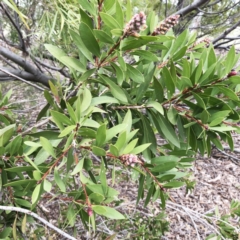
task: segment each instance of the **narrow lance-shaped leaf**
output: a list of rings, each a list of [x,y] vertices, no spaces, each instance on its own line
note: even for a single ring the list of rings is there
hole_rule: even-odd
[[[44,149],[46,151],[52,156],[55,158],[56,158],[56,155],[51,143],[50,142],[49,140],[43,137],[40,137],[40,141],[42,145],[42,146]]]
[[[104,23],[111,29],[121,29],[121,27],[115,19],[111,16],[105,13],[101,12],[100,15]]]
[[[93,34],[92,30],[90,29],[88,25],[82,22],[79,28],[80,36],[83,42],[87,49],[95,55],[99,57],[100,57],[100,48],[98,43],[96,39]]]
[[[125,217],[120,213],[114,209],[106,206],[94,205],[92,205],[92,208],[94,212],[100,215],[102,215],[111,219],[125,219]]]
[[[99,75],[107,85],[108,85],[113,96],[115,97],[120,101],[127,104],[128,100],[123,90],[111,80],[107,77],[102,75]]]

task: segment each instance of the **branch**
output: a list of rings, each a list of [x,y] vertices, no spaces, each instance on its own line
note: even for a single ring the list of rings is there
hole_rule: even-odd
[[[237,27],[240,25],[240,19],[239,21],[232,26],[232,27],[225,31],[219,36],[212,41],[212,44],[215,45],[216,45],[216,44],[219,40],[223,39],[232,31]]]
[[[27,81],[24,79],[13,74],[8,71],[3,69],[0,67],[0,71],[1,71],[9,76],[10,76],[21,81],[26,83],[42,91],[46,90],[45,89],[37,85]]]
[[[230,6],[230,4],[225,8],[220,11],[216,12],[208,12],[203,10],[199,8],[198,7],[198,11],[203,13],[207,15],[217,15],[221,13],[224,13],[233,8],[240,3],[239,2],[235,3],[235,4]]]
[[[14,53],[8,49],[1,46],[0,47],[0,55],[10,60],[21,67],[28,73],[29,73],[34,76],[33,77],[31,80],[31,81],[38,82],[48,87],[49,87],[49,85],[48,81],[53,78],[42,73],[29,62],[25,59]]]
[[[194,2],[186,7],[181,9],[173,14],[175,15],[179,15],[183,16],[186,15],[194,10],[196,10],[200,7],[209,2],[209,0],[195,0]]]
[[[55,226],[39,216],[35,213],[29,210],[18,207],[6,206],[0,206],[0,209],[6,211],[12,211],[24,213],[33,217],[37,219],[46,225],[50,228],[54,230],[61,235],[68,239],[73,240],[77,240],[77,239],[64,232],[60,229]]]
[[[2,8],[5,13],[7,17],[10,21],[16,30],[18,34],[20,43],[20,47],[19,48],[25,53],[27,53],[27,51],[25,43],[23,39],[22,33],[21,32],[19,28],[15,22],[12,18],[11,16],[6,9],[2,3],[0,3],[0,7]]]

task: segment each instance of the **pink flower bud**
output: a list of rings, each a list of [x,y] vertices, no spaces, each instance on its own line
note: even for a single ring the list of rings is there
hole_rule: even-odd
[[[88,207],[87,212],[88,216],[92,216],[93,215],[93,211],[91,207]]]

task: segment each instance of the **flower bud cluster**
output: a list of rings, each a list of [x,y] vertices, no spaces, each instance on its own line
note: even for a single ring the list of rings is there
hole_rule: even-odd
[[[180,15],[173,15],[175,16],[171,16],[164,20],[164,22],[160,24],[160,26],[155,29],[152,34],[153,36],[160,35],[165,35],[169,29],[173,27],[177,24],[178,24],[178,20],[180,17]]]
[[[136,164],[134,163],[138,163],[140,162],[137,155],[131,154],[125,154],[119,157],[119,158],[124,164],[128,166],[130,165],[132,167]]]
[[[210,39],[206,38],[203,39],[197,42],[195,42],[191,48],[188,49],[191,50],[198,45],[202,43],[205,43],[203,44],[207,47],[210,45],[211,41]]]
[[[133,35],[136,35],[136,33],[140,32],[142,25],[143,27],[146,23],[146,16],[144,12],[140,12],[139,14],[135,14],[132,18],[127,24],[125,28],[125,32],[124,30],[125,36]]]

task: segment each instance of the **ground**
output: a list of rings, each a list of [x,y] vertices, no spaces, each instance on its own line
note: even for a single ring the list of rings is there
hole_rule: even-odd
[[[240,200],[240,158],[240,135],[234,135],[235,144],[235,148],[232,153],[226,144],[223,150],[213,149],[211,157],[203,156],[198,156],[192,169],[192,178],[196,181],[196,185],[193,191],[187,194],[184,188],[176,190],[171,190],[170,194],[173,201],[168,202],[166,210],[170,221],[170,231],[161,239],[204,239],[210,234],[218,231],[217,227],[209,224],[205,219],[203,215],[209,213],[214,213],[214,217],[223,214],[229,213],[230,204],[232,200]],[[3,93],[12,88],[13,94],[11,101],[15,107],[14,111],[18,117],[18,121],[23,123],[23,129],[26,129],[34,124],[38,113],[43,107],[45,102],[40,91],[19,82],[15,82],[10,84],[2,83]],[[117,187],[120,192],[120,199],[125,201],[119,206],[119,210],[131,216],[137,212],[142,216],[150,217],[159,212],[158,204],[150,204],[147,209],[140,204],[136,208],[135,201],[137,194],[137,186],[132,182],[121,181]],[[126,227],[118,236],[126,237],[127,232],[131,231],[131,227]],[[109,234],[115,233],[107,227],[102,227],[102,230]],[[237,219],[232,219],[232,225],[237,224]],[[100,235],[94,239],[101,239]],[[49,203],[48,207],[52,207],[51,203]]]

